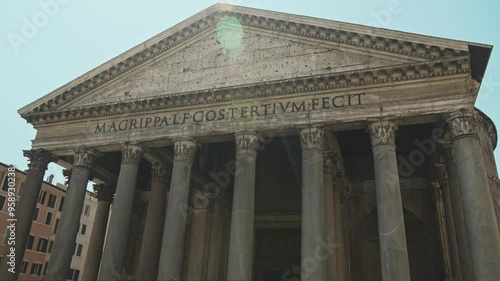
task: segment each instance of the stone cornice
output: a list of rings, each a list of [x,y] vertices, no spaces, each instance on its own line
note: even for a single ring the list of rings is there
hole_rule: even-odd
[[[430,61],[468,56],[467,51],[432,45],[427,45],[398,39],[372,35],[368,27],[366,34],[350,30],[341,30],[338,26],[328,27],[317,24],[302,22],[296,22],[282,18],[275,18],[254,14],[248,14],[244,12],[236,12],[220,9],[216,9],[209,14],[181,27],[175,27],[168,31],[164,38],[155,38],[144,43],[142,48],[135,48],[133,52],[127,52],[122,59],[114,59],[111,64],[106,64],[102,67],[80,77],[76,83],[70,83],[65,87],[55,91],[31,106],[31,108],[25,107],[19,111],[24,118],[44,112],[53,111],[58,108],[73,101],[111,81],[164,54],[205,31],[216,27],[222,18],[229,16],[236,18],[243,27],[260,29],[268,32],[279,33],[321,41],[332,44],[338,44],[355,48],[365,49],[369,51],[411,57],[420,60]]]
[[[447,60],[407,64],[395,66],[311,76],[265,82],[246,85],[220,88],[165,95],[160,95],[156,97],[103,104],[85,107],[57,110],[29,112],[21,116],[34,125],[77,120],[133,113],[213,104],[259,98],[272,97],[328,90],[351,89],[358,87],[382,85],[392,83],[412,81],[465,74],[470,73],[469,60],[466,56]]]

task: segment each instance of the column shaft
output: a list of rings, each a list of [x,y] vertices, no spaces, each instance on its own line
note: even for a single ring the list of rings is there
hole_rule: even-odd
[[[121,280],[126,279],[125,258],[129,234],[129,230],[134,201],[137,177],[139,166],[143,153],[142,146],[127,143],[122,146],[122,161],[120,169],[114,201],[112,207],[101,265],[98,277],[98,280],[102,281]]]
[[[10,255],[10,247],[4,247],[3,258],[0,267],[0,275],[2,276],[2,280],[14,281],[18,279],[20,267],[24,257],[25,251],[31,228],[39,194],[43,183],[43,178],[49,162],[53,161],[53,157],[46,151],[40,149],[38,150],[24,151],[24,155],[30,159],[29,167],[25,181],[25,187],[16,209],[16,219],[17,219],[15,232],[16,236],[15,254],[16,262],[14,273],[7,270],[11,267],[7,264],[7,256]]]
[[[103,250],[111,203],[113,196],[113,188],[103,184],[101,185],[94,185],[94,190],[97,195],[98,201],[93,224],[86,258],[81,280],[97,280],[100,265],[102,256]]]
[[[160,256],[161,240],[165,215],[165,207],[167,203],[167,192],[168,188],[167,184],[168,180],[168,173],[166,165],[162,163],[154,163],[152,170],[152,180],[150,198],[147,212],[144,232],[137,275],[137,280],[156,280],[158,272],[158,261]]]
[[[472,113],[467,110],[461,110],[451,114],[449,119],[451,132],[452,142],[455,155],[462,204],[469,243],[474,279],[477,281],[489,281],[500,280],[500,237],[495,216],[492,199],[484,166],[479,139],[477,136],[477,123]]]
[[[335,205],[333,191],[333,162],[332,155],[328,153],[324,153],[324,170],[323,177],[324,185],[325,223],[326,235],[327,241],[334,243],[335,247],[333,252],[328,255],[327,264],[327,280],[337,280],[337,273],[340,269],[338,266],[337,255],[339,248],[337,248],[336,240],[337,236],[336,229],[338,229],[342,226],[335,221]]]
[[[236,169],[231,217],[228,266],[227,270],[227,280],[242,281],[251,280],[252,276],[254,229],[255,193],[256,157],[257,151],[259,144],[259,138],[255,133],[249,132],[236,134],[236,147],[237,151],[236,158]]]
[[[462,279],[462,272],[461,257],[460,255],[457,234],[458,229],[455,222],[456,221],[453,206],[451,195],[450,188],[449,180],[447,175],[446,166],[442,164],[435,164],[435,170],[438,177],[439,183],[442,187],[443,202],[446,221],[447,226],[447,230],[450,252],[452,267],[452,278],[459,281],[464,280],[472,280],[472,275],[467,279]],[[438,145],[442,148],[443,146],[442,144]],[[469,265],[470,268],[470,262]]]
[[[226,259],[225,255],[227,254],[227,247],[224,245],[228,244],[227,233],[225,225],[225,219],[227,219],[227,204],[223,198],[220,196],[214,200],[214,205],[212,215],[212,219],[211,232],[209,246],[209,252],[207,270],[207,280],[224,280],[226,271],[225,269]]]
[[[396,156],[395,144],[396,126],[392,122],[386,121],[378,121],[370,124],[369,129],[371,137],[374,160],[376,191],[378,219],[378,225],[380,249],[382,272],[383,281],[410,281],[410,273],[404,221],[402,202]]]
[[[193,210],[191,222],[191,229],[187,265],[187,280],[206,280],[206,275],[208,251],[210,238],[210,230],[211,222],[207,208],[209,208],[210,202],[209,193],[204,193],[197,191],[192,195]]]
[[[89,149],[76,149],[75,158],[66,197],[58,227],[59,230],[54,242],[50,261],[45,280],[62,281],[67,281],[68,273],[70,269],[72,257],[74,253],[76,239],[80,224],[80,219],[84,203],[87,185],[88,182],[91,178],[90,169],[96,157],[96,153]]]
[[[448,239],[447,228],[445,213],[442,190],[440,184],[436,182],[432,182],[431,185],[433,186],[434,194],[434,201],[436,209],[436,214],[439,228],[440,232],[440,236],[443,258],[445,271],[446,273],[446,277],[448,280],[452,280],[453,276],[449,243]]]
[[[324,195],[323,168],[323,153],[322,149],[324,133],[323,128],[313,127],[310,127],[299,130],[301,140],[302,152],[302,209],[301,232],[301,281],[322,281],[327,280],[327,274],[326,261],[328,258],[328,249],[325,249],[326,241],[325,218]]]
[[[172,280],[179,281],[182,275],[182,266],[184,255],[185,237],[188,215],[188,204],[191,172],[193,159],[197,145],[193,140],[176,140],[174,143],[174,162],[167,209],[164,226],[159,264],[157,280]]]
[[[342,212],[341,190],[342,186],[340,184],[341,180],[337,179],[333,189],[334,225],[335,225],[334,232],[335,258],[336,262],[336,270],[335,275],[337,279],[332,279],[339,281],[346,281],[346,258],[344,238],[344,223]]]

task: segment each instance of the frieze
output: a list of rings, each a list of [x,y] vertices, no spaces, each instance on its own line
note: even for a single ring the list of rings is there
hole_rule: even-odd
[[[372,86],[389,83],[428,79],[437,77],[466,74],[470,72],[468,56],[439,61],[407,64],[403,66],[391,67],[327,74],[265,82],[256,84],[187,92],[160,96],[144,99],[69,109],[55,110],[47,112],[39,110],[21,115],[31,124],[46,124],[58,122],[124,114],[156,110],[186,107],[239,101],[264,97],[269,97],[328,90],[344,89],[351,89],[355,87]]]
[[[210,109],[203,109],[192,113],[187,111],[161,115],[154,115],[150,117],[140,118],[129,118],[113,122],[96,123],[93,133],[99,133],[123,131],[152,127],[161,127],[173,125],[181,125],[189,123],[212,122],[216,121],[260,117],[301,112],[323,110],[336,110],[353,106],[360,106],[364,104],[365,94],[363,93],[354,94],[327,96],[297,101],[287,101],[248,106],[232,107]]]

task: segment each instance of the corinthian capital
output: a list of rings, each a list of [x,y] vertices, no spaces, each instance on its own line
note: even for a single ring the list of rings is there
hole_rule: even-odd
[[[453,148],[452,144],[448,141],[441,141],[437,143],[440,150],[441,154],[444,158],[447,163],[454,163],[455,161]]]
[[[333,153],[324,153],[323,156],[323,171],[324,173],[333,174],[334,168],[334,164]]]
[[[73,166],[80,166],[88,168],[92,168],[92,166],[96,158],[97,158],[101,155],[98,152],[93,149],[89,148],[81,147],[75,150],[75,152]]]
[[[138,144],[134,143],[129,143],[127,142],[122,145],[122,164],[139,164],[143,156],[144,150],[142,146]]]
[[[259,148],[260,140],[258,135],[254,132],[243,132],[239,133],[236,133],[235,136],[236,150],[236,154],[247,154],[254,155],[254,157],[257,153],[257,149]]]
[[[456,111],[449,114],[448,119],[451,136],[452,139],[462,136],[467,135],[477,135],[478,131],[478,126],[473,110],[462,109]]]
[[[42,149],[35,149],[33,150],[23,150],[23,155],[29,159],[28,167],[30,170],[43,171],[47,170],[47,167],[49,163],[56,160],[56,158],[51,154],[47,151]]]
[[[197,191],[196,191],[192,193],[192,201],[194,209],[201,210],[206,210],[208,207],[210,203],[210,194]]]
[[[152,182],[167,183],[168,181],[168,167],[165,163],[161,162],[157,162],[153,164],[151,172],[152,178]]]
[[[302,149],[314,149],[321,150],[323,149],[324,133],[324,129],[318,126],[309,126],[311,127],[301,128],[299,130],[299,134],[300,136]]]
[[[108,202],[112,201],[114,193],[114,189],[110,186],[106,184],[95,184],[93,187],[94,191],[96,194],[99,201],[103,201]]]
[[[198,147],[198,145],[196,141],[188,139],[182,139],[180,140],[175,140],[174,143],[174,160],[178,161],[183,160],[192,161],[194,157],[196,150]]]
[[[394,122],[387,120],[380,120],[382,121],[377,121],[370,123],[368,127],[371,139],[372,146],[383,145],[395,145],[395,141],[397,126]]]

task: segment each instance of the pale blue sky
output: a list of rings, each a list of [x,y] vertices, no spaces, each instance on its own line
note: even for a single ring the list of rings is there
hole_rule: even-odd
[[[113,0],[68,0],[14,1],[0,1],[0,89],[2,96],[0,115],[3,130],[0,139],[0,161],[23,169],[27,168],[27,161],[22,155],[21,149],[29,149],[37,131],[16,114],[18,109],[106,61],[215,3],[211,0],[195,0],[173,1],[147,0],[143,1]],[[476,42],[500,46],[500,2],[492,0],[465,1],[461,0],[448,1],[408,0],[371,0],[331,1],[310,0],[306,1],[284,0],[230,0],[220,2],[366,25],[373,25],[385,28],[453,39]],[[494,48],[476,106],[489,115],[500,128],[500,64],[498,50]],[[26,22],[38,20],[39,26],[24,42],[11,43],[16,34],[21,35]],[[63,180],[59,170],[52,165],[47,174],[55,172],[57,181]],[[57,9],[45,11],[42,3],[57,3]],[[497,159],[500,154],[497,149]]]

